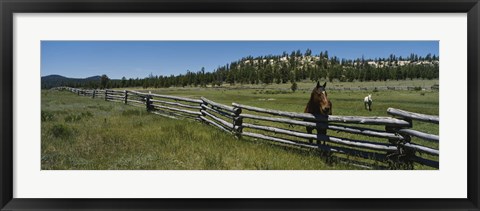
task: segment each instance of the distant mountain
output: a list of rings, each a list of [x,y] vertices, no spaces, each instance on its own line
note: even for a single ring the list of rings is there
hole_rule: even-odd
[[[72,86],[72,87],[81,85],[90,84],[99,84],[101,76],[94,76],[86,78],[69,78],[64,76],[58,75],[47,75],[49,76],[45,76],[41,77],[41,85],[42,89],[47,89],[60,86]]]
[[[87,81],[100,81],[101,77],[102,76],[94,76],[90,77],[84,79]]]

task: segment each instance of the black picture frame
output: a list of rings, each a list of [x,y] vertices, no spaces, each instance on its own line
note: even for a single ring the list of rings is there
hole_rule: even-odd
[[[171,210],[273,210],[300,210],[307,209],[340,210],[369,210],[376,209],[387,210],[391,209],[404,210],[479,210],[479,147],[478,140],[480,131],[478,127],[479,114],[478,109],[480,83],[479,70],[479,20],[480,6],[478,0],[411,0],[407,1],[389,0],[339,0],[335,1],[327,0],[258,0],[254,1],[242,0],[223,1],[219,0],[99,0],[84,1],[50,0],[0,0],[1,18],[1,75],[0,94],[2,102],[0,109],[1,126],[0,131],[1,136],[0,153],[1,158],[0,169],[0,207],[4,210],[50,210],[54,209],[105,210],[132,209],[137,210],[148,209]],[[214,13],[237,13],[256,12],[277,13],[281,12],[310,13],[467,13],[468,37],[468,170],[468,197],[464,199],[275,199],[271,198],[267,199],[23,199],[13,198],[13,154],[12,150],[13,142],[13,59],[13,13],[118,13],[116,12],[155,13],[201,13],[205,12]]]

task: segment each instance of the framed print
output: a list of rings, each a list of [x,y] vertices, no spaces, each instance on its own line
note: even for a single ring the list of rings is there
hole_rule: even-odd
[[[341,1],[337,2],[317,1],[186,1],[128,1],[2,1],[1,112],[1,210],[39,209],[290,209],[354,210],[359,209],[429,209],[478,210],[478,46],[478,1]]]

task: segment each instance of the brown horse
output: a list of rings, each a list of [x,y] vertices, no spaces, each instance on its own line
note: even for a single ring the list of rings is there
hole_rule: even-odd
[[[325,90],[326,85],[326,81],[321,87],[318,81],[316,87],[312,90],[310,99],[305,108],[304,113],[310,113],[316,116],[327,117],[332,114],[332,104],[330,100],[328,99],[327,94]],[[326,135],[326,127],[321,127],[319,123],[317,127],[315,127],[307,126],[306,129],[309,134],[312,134],[313,129],[317,129],[317,134],[324,135]],[[312,143],[312,139],[310,139],[309,142]],[[317,140],[317,144],[319,143]]]

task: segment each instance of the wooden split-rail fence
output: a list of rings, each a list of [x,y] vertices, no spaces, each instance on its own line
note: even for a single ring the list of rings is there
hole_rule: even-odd
[[[297,147],[317,149],[323,152],[342,154],[348,157],[352,156],[367,160],[371,163],[383,163],[388,168],[413,168],[413,164],[417,163],[439,169],[438,157],[440,150],[419,144],[414,141],[420,139],[430,142],[436,142],[438,147],[439,136],[423,132],[413,129],[413,121],[419,121],[430,124],[439,124],[439,117],[411,112],[393,108],[388,108],[387,113],[393,117],[338,116],[333,115],[327,116],[317,116],[306,113],[289,112],[262,108],[235,103],[228,105],[218,103],[203,97],[199,99],[142,92],[130,90],[89,90],[66,87],[59,87],[54,89],[66,90],[84,96],[88,96],[145,108],[150,112],[166,117],[177,119],[194,119],[208,124],[239,137],[251,137],[257,139],[261,139]],[[322,128],[327,129],[327,134],[307,134],[305,127]]]

